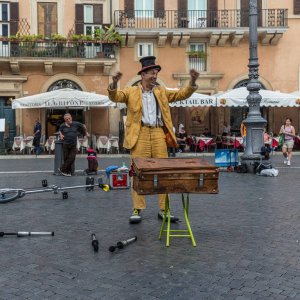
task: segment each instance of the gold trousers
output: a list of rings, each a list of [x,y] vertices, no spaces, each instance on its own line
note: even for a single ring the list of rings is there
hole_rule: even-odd
[[[136,145],[131,150],[131,159],[136,157],[145,158],[167,158],[168,156],[167,147],[165,139],[165,134],[162,128],[150,128],[145,126],[140,128],[141,129]],[[145,209],[146,205],[145,196],[139,195],[134,191],[131,186],[131,191],[133,204],[133,208],[140,209]],[[159,208],[163,210],[165,209],[165,194],[159,194]]]

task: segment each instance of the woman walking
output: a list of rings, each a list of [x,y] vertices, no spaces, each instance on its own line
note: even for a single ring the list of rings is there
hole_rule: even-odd
[[[285,138],[284,143],[282,146],[282,153],[284,157],[284,163],[288,165],[289,166],[291,165],[292,149],[293,151],[295,132],[295,128],[290,124],[292,123],[292,119],[290,118],[286,118],[285,123],[285,125],[282,125],[280,130],[279,134],[285,134]]]

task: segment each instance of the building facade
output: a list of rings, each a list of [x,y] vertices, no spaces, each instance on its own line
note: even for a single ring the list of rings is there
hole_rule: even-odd
[[[120,84],[120,88],[135,84],[141,79],[137,74],[140,68],[139,58],[148,55],[155,55],[162,69],[159,75],[158,83],[170,88],[176,88],[186,85],[189,78],[189,69],[194,68],[200,72],[198,93],[212,94],[245,85],[248,78],[249,40],[248,15],[248,0],[77,0],[30,0],[14,1],[0,1],[0,118],[5,117],[8,135],[12,137],[18,134],[31,134],[34,120],[40,117],[44,134],[48,136],[55,132],[65,110],[54,108],[11,110],[11,99],[44,92],[63,87],[68,87],[107,95],[107,86],[116,70],[120,70],[123,74]],[[300,26],[300,0],[258,0],[258,34],[259,78],[262,88],[289,93],[299,90],[300,67],[300,42],[298,38]],[[232,130],[238,132],[240,123],[245,115],[245,108],[187,107],[173,107],[172,112],[173,121],[176,128],[180,123],[184,123],[189,134],[201,134],[206,127],[214,135],[221,133],[225,122],[231,124]],[[97,108],[81,109],[69,107],[68,109],[76,119],[86,123],[90,132],[97,135],[104,134],[122,135],[122,116],[126,116],[126,111],[113,108]],[[268,122],[268,130],[277,133],[286,116],[292,117],[297,133],[300,127],[299,108],[275,108],[262,108],[262,113]],[[112,25],[123,38],[121,44],[113,43],[106,46],[94,40],[75,40],[79,35],[95,37],[99,29]],[[38,35],[34,41],[30,40],[33,35]],[[16,35],[23,38],[13,40]]]

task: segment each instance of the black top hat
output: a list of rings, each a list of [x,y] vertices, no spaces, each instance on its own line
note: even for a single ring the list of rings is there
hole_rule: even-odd
[[[142,64],[142,68],[138,73],[139,76],[143,71],[154,68],[158,70],[159,72],[161,69],[161,67],[159,65],[155,64],[155,61],[156,57],[154,56],[147,56],[140,59],[140,63]]]

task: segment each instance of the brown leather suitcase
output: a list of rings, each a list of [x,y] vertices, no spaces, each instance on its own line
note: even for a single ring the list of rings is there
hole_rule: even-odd
[[[210,164],[204,160],[199,158],[134,158],[132,161],[133,175],[133,187],[136,192],[141,195],[147,195],[169,193],[218,193],[218,188],[219,168]]]

